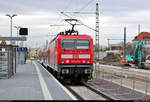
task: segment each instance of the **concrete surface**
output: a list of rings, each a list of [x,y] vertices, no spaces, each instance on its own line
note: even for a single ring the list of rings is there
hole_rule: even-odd
[[[27,61],[27,64],[22,65],[18,65],[17,70],[17,71],[15,74],[15,75],[8,79],[0,79],[0,100],[48,100],[72,100],[73,98],[61,87],[60,86],[56,81],[56,80],[49,75],[48,74],[41,65],[35,62],[36,63],[36,67],[34,63],[31,65],[29,61]],[[44,94],[46,94],[48,93],[52,97],[47,98],[46,99]],[[45,84],[45,85],[43,89],[43,87],[41,83],[42,82],[44,82]],[[39,72],[37,72],[37,68],[38,70]],[[43,91],[44,88],[46,90]],[[45,87],[46,87],[48,88],[46,89]],[[43,92],[45,92],[48,92],[46,93]],[[42,77],[42,81],[41,80]],[[39,74],[40,73],[40,76]]]

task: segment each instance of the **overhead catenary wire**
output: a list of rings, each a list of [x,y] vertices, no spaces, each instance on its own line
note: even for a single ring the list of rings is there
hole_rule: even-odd
[[[66,11],[68,9],[71,4],[73,0],[70,0],[67,5],[64,9],[63,11]]]
[[[77,11],[75,12],[71,12],[67,11],[64,13],[68,13],[81,14],[95,14],[97,12],[80,12],[83,11],[88,5],[89,7],[89,3],[90,4],[94,1],[96,0],[91,0],[89,1],[82,7]]]
[[[73,13],[79,13],[84,9],[90,4],[94,1],[96,0],[89,0],[87,3],[76,12]],[[80,25],[81,24],[86,27],[97,32],[98,32],[98,31],[91,27],[87,25],[80,21]],[[72,19],[74,18],[64,13],[72,13],[70,12],[59,12],[62,14],[67,17],[71,19]],[[91,14],[91,13],[95,14],[97,12],[86,12],[85,14],[87,13]]]
[[[62,18],[60,13],[58,13],[58,17],[55,24],[51,24],[50,27],[58,26],[56,31],[57,31],[61,28],[56,24],[59,24],[63,21],[61,20]],[[72,1],[73,0],[69,0],[68,4],[66,1],[66,5],[63,9],[63,11],[67,10],[70,5],[70,4]]]
[[[56,27],[57,26],[57,30],[56,31],[59,31],[61,27],[61,26],[70,26],[70,25],[61,24],[63,20],[62,20],[61,14],[60,13],[58,13],[59,14],[57,22],[54,24],[49,25],[50,27]],[[71,4],[73,0],[68,0],[69,2],[66,2],[66,6],[63,8],[63,11],[66,11],[68,9]],[[59,25],[58,25],[59,24]],[[61,25],[60,25],[61,24]]]
[[[92,30],[97,31],[95,29],[84,24],[84,23],[80,21],[79,23]],[[63,12],[60,13],[67,17],[71,19],[74,19],[72,17],[68,15]]]
[[[90,0],[88,3],[81,8],[80,8],[78,12],[80,12],[84,9],[95,0]]]

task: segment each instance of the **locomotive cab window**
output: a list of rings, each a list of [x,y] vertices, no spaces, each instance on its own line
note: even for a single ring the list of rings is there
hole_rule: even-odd
[[[62,49],[75,49],[75,40],[71,39],[63,39],[62,42]]]
[[[86,50],[90,49],[90,41],[86,39],[63,39],[61,43],[62,49],[66,50],[71,49],[77,49],[82,50]]]
[[[90,41],[86,39],[83,39],[79,40],[79,38],[76,43],[76,47],[77,49],[81,49],[86,50],[90,48]]]

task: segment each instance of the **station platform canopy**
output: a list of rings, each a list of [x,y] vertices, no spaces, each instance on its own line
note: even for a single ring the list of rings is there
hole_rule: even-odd
[[[25,37],[0,37],[0,40],[13,41],[26,41],[28,39]]]

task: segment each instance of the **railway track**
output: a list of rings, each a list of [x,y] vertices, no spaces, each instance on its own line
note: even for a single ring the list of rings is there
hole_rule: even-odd
[[[82,100],[114,100],[108,96],[107,96],[100,92],[94,89],[85,83],[82,83],[82,85],[65,85],[65,86],[77,99]]]
[[[71,85],[64,83],[62,82],[64,81],[59,80],[58,81],[66,87],[78,100],[114,100],[112,98],[104,94],[99,91],[96,90],[85,83],[80,83],[76,85],[74,84],[75,85]],[[54,74],[50,72],[46,67],[47,66],[42,65],[45,69],[57,79]]]
[[[108,100],[114,100],[112,98],[104,94],[99,91],[96,90],[90,86],[86,83],[83,83],[87,88],[99,95],[103,97]]]

